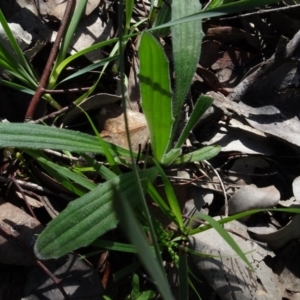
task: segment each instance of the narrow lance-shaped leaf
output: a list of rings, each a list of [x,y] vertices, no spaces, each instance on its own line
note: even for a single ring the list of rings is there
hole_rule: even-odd
[[[31,89],[21,85],[8,81],[0,79],[0,84],[6,86],[20,91],[31,95],[34,95],[35,91]]]
[[[175,83],[176,81],[173,109],[173,115],[177,123],[179,114],[191,84],[194,73],[196,69],[200,54],[201,48],[201,44],[203,36],[201,20],[196,20],[191,22],[179,24],[171,27],[172,34],[173,56],[175,75]],[[201,10],[201,5],[199,0],[188,0],[184,1],[180,0],[172,0],[172,20],[176,20]]]
[[[34,76],[33,70],[30,65],[27,61],[19,45],[14,37],[12,32],[3,14],[1,8],[0,11],[0,22],[6,34],[8,39],[18,58],[19,59],[21,64],[27,72],[29,77],[34,81],[36,81],[35,74]],[[12,60],[11,63],[14,63]]]
[[[169,66],[168,61],[162,48],[158,41],[149,33],[143,33],[141,38],[139,50],[140,66],[140,71],[139,75],[140,81],[140,86],[142,98],[142,107],[149,127],[151,144],[155,159],[161,163],[169,143],[171,134],[173,121],[172,114],[172,97],[169,74]]]
[[[109,230],[116,227],[117,221],[112,205],[112,200],[121,194],[126,196],[131,205],[135,206],[139,201],[138,194],[135,193],[136,187],[136,181],[133,173],[128,173],[114,178],[100,185],[92,191],[72,202],[68,206],[64,211],[60,213],[58,217],[51,221],[39,237],[35,246],[35,252],[38,258],[43,259],[57,258],[62,256],[73,250],[89,245],[97,238]],[[156,168],[140,171],[140,178],[147,178],[153,181],[157,174]]]
[[[73,152],[91,152],[105,154],[102,148],[99,144],[99,140],[95,137],[80,132],[58,128],[28,123],[27,124],[21,123],[0,123],[0,148],[9,147],[14,147],[30,149],[48,149],[67,150]],[[129,151],[118,146],[105,142],[107,147],[113,155],[129,157]]]

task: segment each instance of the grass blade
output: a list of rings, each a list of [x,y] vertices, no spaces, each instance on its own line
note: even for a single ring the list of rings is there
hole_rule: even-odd
[[[137,253],[137,251],[135,247],[131,244],[120,243],[118,242],[105,240],[101,239],[98,239],[92,243],[92,246],[103,248],[108,250],[124,252],[129,253]]]
[[[8,81],[0,79],[0,84],[17,90],[31,95],[34,95],[35,91],[31,89],[21,85]]]
[[[63,40],[61,44],[61,48],[58,54],[57,61],[58,65],[62,61],[63,61],[66,56],[68,51],[74,34],[82,15],[86,7],[88,0],[82,0],[80,1],[76,1],[76,6],[69,25],[65,34]]]
[[[25,69],[30,76],[32,78],[36,80],[36,79],[31,67],[27,61],[27,60],[24,55],[23,52],[19,46],[13,35],[7,22],[4,15],[3,14],[1,8],[0,11],[0,22],[7,36],[12,47],[17,55],[19,59],[21,64]],[[11,63],[13,62],[12,60]]]
[[[150,181],[148,181],[147,186],[147,193],[158,206],[163,213],[172,221],[175,223],[176,223],[176,218],[173,212],[165,202],[164,200],[159,194],[153,185]]]
[[[62,83],[77,77],[93,70],[102,66],[111,61],[116,59],[117,57],[118,56],[113,56],[104,59],[99,62],[93,64],[83,68],[69,76],[65,78],[57,84],[56,83],[56,87]]]
[[[128,202],[129,198],[122,199],[116,200],[115,199],[114,206],[121,225],[128,237],[130,241],[135,247],[140,260],[149,274],[155,280],[158,289],[163,299],[170,300],[174,299],[174,298],[171,292],[165,275],[162,266],[158,264],[158,258],[154,256],[154,254],[149,245],[146,239],[145,235],[136,219],[130,206]]]
[[[125,3],[125,11],[126,15],[125,26],[125,34],[129,34],[128,33],[130,29],[130,25],[132,13],[133,12],[134,0],[126,0]]]
[[[143,33],[140,42],[139,52],[140,64],[140,72],[139,76],[140,80],[140,86],[142,98],[142,107],[146,118],[150,133],[150,139],[155,159],[161,163],[170,140],[173,120],[172,115],[172,97],[169,74],[169,63],[161,46],[155,38],[150,33]],[[159,71],[157,68],[159,65]]]
[[[153,23],[153,27],[158,26],[165,23],[169,22],[171,19],[171,0],[164,0],[162,4],[156,17]],[[157,36],[165,36],[169,34],[170,30],[170,28],[166,27],[167,28],[163,28],[160,30],[155,30],[154,34]]]
[[[190,132],[194,127],[196,125],[200,118],[207,109],[212,104],[213,100],[212,98],[207,96],[201,95],[197,101],[193,111],[180,136],[179,139],[176,144],[175,148],[177,148],[181,147],[187,138]]]
[[[163,170],[160,166],[155,160],[154,162],[159,171],[159,173],[163,181],[165,191],[169,205],[176,219],[176,223],[182,231],[184,229],[184,225],[181,211],[176,195],[172,186],[166,175]]]
[[[246,264],[252,271],[254,270],[252,266],[243,252],[227,231],[225,231],[218,221],[207,215],[202,214],[198,214],[198,216],[209,223],[213,228],[213,229],[217,231],[221,236],[236,253]]]
[[[258,209],[246,211],[235,215],[224,218],[218,221],[219,224],[225,224],[234,220],[236,220],[256,213],[268,211],[279,212],[291,213],[295,213],[300,214],[300,208],[277,208],[275,209]],[[209,229],[213,227],[209,224],[208,225],[202,226],[201,227],[190,230],[188,234],[192,235]]]

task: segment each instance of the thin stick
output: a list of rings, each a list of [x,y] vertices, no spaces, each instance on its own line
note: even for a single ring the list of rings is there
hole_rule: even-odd
[[[218,178],[219,180],[219,182],[223,192],[225,205],[225,215],[227,218],[228,214],[228,200],[225,188],[222,180],[218,172],[208,161],[204,160],[204,161],[213,171]]]
[[[24,181],[15,179],[17,180],[15,181],[21,186],[28,189],[36,191],[45,193],[51,195],[57,196],[67,201],[70,201],[74,199],[73,197],[62,194],[57,193],[53,192],[48,189],[34,183]],[[9,183],[13,181],[11,180],[13,179],[0,176],[0,183]],[[26,192],[25,190],[22,191]]]
[[[43,270],[45,274],[49,276],[58,288],[63,295],[65,299],[66,300],[71,300],[70,296],[68,295],[61,284],[62,280],[58,278],[39,260],[36,260],[36,264]]]
[[[14,184],[17,190],[21,193],[23,201],[24,201],[26,206],[32,217],[36,218],[37,220],[37,218],[30,205],[28,202],[27,198],[24,192],[24,191],[18,183],[14,176],[15,175],[11,175],[11,180]]]
[[[71,105],[64,107],[63,108],[59,110],[49,114],[37,120],[33,121],[30,122],[36,124],[37,124],[42,122],[46,120],[51,118],[55,118],[57,116],[74,107],[75,107],[74,104],[71,104]]]
[[[51,94],[68,93],[79,92],[83,92],[88,91],[92,88],[90,87],[81,87],[83,88],[78,88],[62,89],[54,90],[48,89],[44,89],[44,93]]]

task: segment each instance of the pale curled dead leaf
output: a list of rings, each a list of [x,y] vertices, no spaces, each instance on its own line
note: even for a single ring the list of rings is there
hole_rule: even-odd
[[[127,140],[123,110],[119,105],[104,105],[97,116],[97,120],[101,137],[105,140],[112,143],[122,147],[128,149],[128,144]],[[127,110],[127,114],[131,143],[133,151],[138,152],[139,144],[143,150],[145,145],[149,138],[149,132],[146,120],[144,115],[138,112]]]
[[[292,184],[293,189],[293,193],[297,201],[300,201],[300,176],[296,177],[298,178],[295,178]]]
[[[263,188],[259,188],[252,184],[250,185],[244,186],[240,189],[229,199],[228,204],[228,211],[229,215],[233,215],[242,212],[253,209],[267,208],[271,208],[275,207],[280,199],[280,194],[276,187],[272,185]],[[221,211],[224,212],[224,206]]]
[[[20,243],[29,249],[31,248],[35,240],[35,234],[39,234],[43,230],[43,226],[34,218],[30,216],[23,211],[17,207],[7,202],[7,203],[0,201],[0,226],[20,241]],[[6,264],[23,265],[34,265],[35,261],[33,257],[28,254],[24,248],[20,247],[17,243],[11,240],[7,240],[0,232],[0,263]]]
[[[249,229],[255,239],[259,241],[267,243],[269,248],[273,250],[277,250],[281,248],[291,241],[300,238],[300,230],[299,232],[300,224],[300,215],[298,214],[293,217],[293,218],[286,226],[281,229],[277,231],[265,234],[264,234],[259,231],[258,232],[253,228]]]

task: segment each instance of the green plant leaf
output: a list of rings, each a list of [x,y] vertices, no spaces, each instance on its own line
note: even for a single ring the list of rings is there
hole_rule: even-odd
[[[164,165],[168,166],[172,164],[181,154],[182,152],[181,148],[172,148],[168,153],[164,154],[161,163]]]
[[[138,297],[140,293],[140,289],[139,276],[136,274],[134,274],[132,278],[132,284],[131,299],[135,299],[136,300]]]
[[[177,165],[182,164],[189,162],[200,161],[207,160],[215,156],[221,151],[221,147],[217,145],[213,146],[207,146],[195,151],[184,155],[180,157],[173,162],[173,165]]]
[[[179,115],[192,81],[198,62],[201,50],[201,45],[204,34],[202,31],[202,20],[195,20],[190,22],[184,23],[177,25],[171,26],[173,52],[173,56],[175,75],[175,80],[176,84],[173,105],[173,114],[176,124],[179,119]],[[201,3],[197,0],[190,0],[186,1],[178,0],[172,0],[172,20],[176,20],[196,12],[200,12],[201,8]],[[175,125],[174,130],[178,129]]]
[[[15,147],[27,149],[49,149],[66,150],[79,153],[84,152],[105,154],[102,148],[99,144],[99,140],[95,137],[80,132],[58,128],[28,123],[8,123],[0,123],[0,148],[9,147]],[[130,155],[128,150],[112,144],[105,142],[109,150],[113,155],[129,157]]]
[[[224,0],[212,0],[211,2],[206,9],[209,9],[221,6],[221,5],[225,4],[232,2],[232,0],[228,0],[230,1],[227,0],[228,1]]]
[[[147,188],[147,192],[152,199],[158,206],[164,214],[168,217],[169,217],[170,221],[173,221],[175,224],[176,222],[176,218],[174,214],[167,204],[166,204],[164,200],[157,191],[153,185],[150,181],[148,181]]]
[[[111,241],[99,239],[97,239],[90,245],[97,247],[103,248],[108,250],[124,252],[131,253],[136,253],[137,251],[135,247],[131,244],[128,244]]]
[[[147,300],[154,299],[156,294],[154,291],[150,290],[146,291],[142,291],[138,297],[139,298],[134,299],[137,300]]]
[[[169,63],[161,46],[155,38],[151,34],[144,32],[141,37],[139,50],[140,66],[140,71],[139,75],[140,81],[140,86],[142,98],[142,106],[147,122],[150,133],[151,146],[156,160],[161,163],[168,146],[172,129],[173,120],[172,115],[172,97],[169,74]]]
[[[58,67],[65,58],[69,49],[71,41],[73,37],[74,33],[81,18],[81,16],[86,6],[88,0],[83,0],[79,1],[75,1],[77,2],[69,24],[67,29],[62,40],[59,52],[58,53],[55,63],[52,69],[51,75],[50,75],[48,88],[51,89],[55,86],[57,80],[60,73],[58,70]]]
[[[125,11],[126,15],[125,26],[125,34],[127,34],[129,32],[131,19],[134,5],[134,0],[126,0],[125,3]]]
[[[26,71],[28,75],[33,81],[37,83],[33,70],[27,60],[12,33],[3,13],[1,9],[0,10],[0,22],[7,36],[9,41],[17,56],[19,60],[19,61]],[[14,58],[10,59],[9,60],[12,65],[14,65],[17,63]],[[4,49],[1,46],[2,50]]]
[[[31,89],[21,85],[5,80],[0,79],[0,84],[17,90],[28,94],[33,95],[35,94],[35,91]]]
[[[93,167],[96,172],[106,180],[109,180],[117,176],[115,173],[114,173],[103,164],[98,163],[97,161],[84,153],[82,153],[81,156]]]
[[[171,19],[171,0],[164,0],[162,4],[153,23],[153,27],[158,26],[165,23],[169,22]],[[154,33],[157,36],[165,36],[169,34],[170,30],[170,28],[166,27],[159,30],[155,30]]]
[[[163,298],[170,300],[174,299],[162,267],[158,262],[158,258],[154,254],[149,245],[146,239],[145,235],[140,226],[134,215],[133,211],[128,202],[129,198],[122,197],[119,199],[115,198],[114,202],[114,206],[121,225],[128,237],[131,243],[135,246],[137,250],[137,254],[141,262],[144,266],[147,271],[156,283],[157,287]]]
[[[300,208],[278,208],[274,209],[258,209],[246,211],[235,215],[224,218],[218,221],[219,224],[225,224],[234,220],[236,220],[256,213],[268,211],[291,213],[295,213],[300,214]],[[190,230],[188,234],[192,235],[209,229],[213,227],[209,224],[207,225],[201,226],[201,227]]]
[[[194,127],[196,125],[200,118],[212,103],[214,99],[208,96],[201,95],[197,101],[195,105],[194,109],[190,116],[190,117],[183,130],[177,142],[175,147],[177,148],[181,147],[186,140],[189,134]]]
[[[117,221],[112,205],[112,200],[124,194],[132,206],[137,205],[140,199],[135,192],[136,186],[135,177],[132,172],[114,178],[100,185],[92,191],[70,203],[66,209],[58,215],[55,219],[51,221],[39,237],[35,246],[35,253],[38,258],[43,259],[57,258],[62,256],[73,250],[89,245],[97,238],[109,230],[116,227]],[[139,172],[140,178],[148,178],[153,181],[157,174],[157,168],[153,168]]]

